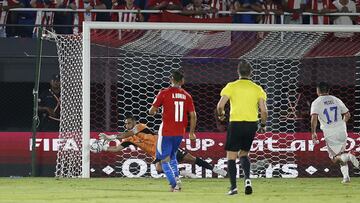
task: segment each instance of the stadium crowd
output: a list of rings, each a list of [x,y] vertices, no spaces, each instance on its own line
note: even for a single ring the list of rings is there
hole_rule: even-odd
[[[360,0],[353,1],[353,0],[306,0],[0,0],[0,37],[32,37],[36,31],[35,25],[40,25],[52,28],[56,33],[63,34],[81,33],[81,25],[83,21],[111,21],[132,22],[136,21],[171,22],[180,15],[183,22],[204,22],[216,20],[216,22],[251,23],[278,24],[282,23],[289,24],[359,24],[360,21],[358,16],[326,16],[327,13],[355,13],[360,11]],[[36,8],[63,9],[64,11],[14,11],[13,8]],[[169,12],[153,13],[149,13],[141,12],[141,10],[158,10],[167,11],[176,10],[175,15],[173,11],[170,16],[166,18],[162,17],[163,13]],[[112,10],[108,12],[95,12],[100,9]],[[282,21],[280,17],[284,12],[288,13]],[[236,14],[236,12],[254,12],[248,13]],[[310,12],[317,15],[308,15]],[[114,10],[120,10],[115,13]],[[303,12],[307,12],[306,16]]]

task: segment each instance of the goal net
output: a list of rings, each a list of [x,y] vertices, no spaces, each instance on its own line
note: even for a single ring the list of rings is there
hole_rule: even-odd
[[[342,99],[351,111],[352,117],[348,124],[349,137],[347,150],[357,149],[359,140],[355,136],[359,132],[360,98],[360,61],[358,56],[360,52],[360,28],[348,26],[335,26],[273,25],[196,24],[126,23],[105,23],[94,22],[84,24],[84,35],[55,35],[58,50],[61,81],[61,109],[60,136],[62,143],[57,155],[56,176],[61,177],[117,176],[122,177],[162,177],[156,171],[151,157],[134,145],[129,147],[118,153],[108,153],[90,154],[89,145],[100,132],[112,133],[125,131],[124,125],[125,113],[132,113],[138,120],[156,131],[161,123],[161,115],[149,116],[147,112],[159,90],[169,85],[170,71],[180,68],[185,73],[186,83],[183,87],[193,95],[198,117],[197,131],[198,138],[194,144],[185,137],[181,147],[195,156],[201,157],[214,165],[226,169],[226,156],[223,147],[226,131],[226,123],[217,122],[214,112],[220,92],[226,83],[237,79],[236,67],[240,59],[246,59],[253,67],[252,80],[264,88],[268,96],[267,102],[269,114],[267,125],[268,132],[264,134],[257,134],[251,150],[250,157],[252,164],[252,177],[277,177],[336,176],[340,174],[337,168],[330,165],[324,141],[315,146],[310,139],[310,104],[316,97],[315,84],[320,81],[330,82],[332,88],[331,93]],[[209,171],[194,165],[183,163],[180,166],[200,177],[221,177]],[[352,33],[340,36],[339,31],[349,31]],[[118,141],[110,144],[115,145],[122,141]],[[238,163],[238,171],[242,170]]]

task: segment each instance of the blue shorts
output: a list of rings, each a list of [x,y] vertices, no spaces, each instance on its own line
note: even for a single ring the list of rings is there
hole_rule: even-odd
[[[176,153],[182,141],[183,137],[184,136],[159,136],[158,139],[156,149],[156,159],[161,160],[162,160],[169,156],[170,158],[171,159],[176,158]]]

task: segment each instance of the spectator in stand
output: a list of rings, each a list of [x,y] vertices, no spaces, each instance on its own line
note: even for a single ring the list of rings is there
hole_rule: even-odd
[[[182,5],[180,1],[181,0],[149,0],[147,5],[147,9],[150,10],[182,10]],[[151,14],[149,18],[149,21],[152,22],[157,22],[161,21],[161,15],[159,14]]]
[[[356,6],[354,2],[350,0],[335,0],[337,1],[333,1],[333,4],[337,10],[337,12],[346,13],[356,13]],[[350,25],[354,24],[355,20],[356,20],[356,16],[336,16],[334,20],[334,24],[345,25]]]
[[[35,25],[48,26],[53,24],[54,14],[54,12],[44,12],[38,11],[36,12]],[[36,8],[56,8],[57,5],[56,4],[55,0],[31,0],[30,3],[31,7]],[[38,27],[36,26],[33,30],[33,36],[36,36],[37,34]],[[46,27],[44,28],[48,29],[51,27]]]
[[[4,9],[7,9],[7,0],[0,0],[0,24],[6,24],[7,11]],[[6,37],[6,27],[4,26],[0,26],[0,37]]]
[[[210,18],[211,16],[211,14],[215,14],[217,10],[216,9],[209,6],[210,5],[204,4],[203,5],[202,0],[192,0],[193,3],[189,3],[186,7],[185,6],[182,12],[183,15],[187,15],[193,18],[203,19],[206,18]]]
[[[144,17],[140,12],[140,8],[136,5],[134,0],[125,0],[125,4],[122,0],[113,0],[113,5],[112,9],[115,10],[135,10],[139,11],[136,13],[126,12],[120,12],[122,11],[110,13],[112,14],[111,15],[112,21],[119,22],[142,22],[144,21]],[[137,32],[142,32],[138,30],[114,30],[110,32],[116,35],[118,35],[118,39],[126,38],[130,37],[131,38],[138,35],[134,33]]]
[[[204,0],[203,2],[204,4],[208,4],[211,8],[215,8],[218,11],[230,11],[231,3],[231,1],[229,0]],[[225,16],[229,16],[226,14],[219,14],[218,12],[214,14],[210,14],[210,18],[215,18]]]
[[[79,3],[79,8],[81,7],[85,8],[87,12],[89,12],[94,9],[110,9],[112,8],[112,4],[111,0],[83,0],[83,4]],[[110,13],[98,12],[100,13],[94,13],[91,15],[95,17],[92,18],[96,20],[94,21],[109,21],[111,20]],[[88,15],[85,19],[87,22],[87,20],[91,20],[90,14],[85,14]]]
[[[323,13],[332,13],[336,12],[343,13],[355,13],[356,11],[356,6],[354,2],[350,0],[336,0],[333,2],[332,3],[335,8],[329,9],[325,9],[324,8]],[[355,24],[355,23],[357,16],[334,16],[333,24],[340,25],[351,25]],[[335,33],[334,35],[341,38],[352,37],[354,33]]]
[[[26,11],[8,12],[7,13],[8,9],[17,8],[31,8],[29,0],[5,0],[3,3],[2,10],[5,12],[1,12],[2,14],[0,19],[0,23],[4,23],[5,22],[8,24],[22,24],[25,26],[18,26],[16,27],[12,26],[8,26],[6,35],[12,37],[31,37],[32,35],[32,29],[31,25],[35,24],[34,23],[35,18],[34,17],[33,12]]]
[[[254,0],[235,0],[233,3],[231,8],[230,9],[233,14],[237,12],[244,12],[251,11],[262,12],[262,9],[260,4]],[[235,14],[233,19],[234,23],[256,23],[257,21],[257,15],[251,14]]]
[[[16,32],[15,36],[22,37],[32,37],[33,30],[33,26],[35,22],[35,17],[34,12],[30,11],[20,11],[18,12],[17,13],[17,24],[22,25],[15,28]],[[23,5],[24,8],[31,8],[30,1],[31,0],[19,0],[20,4]]]
[[[2,20],[7,24],[18,24],[18,12],[9,11],[9,9],[14,8],[23,8],[26,6],[19,0],[5,0],[2,5]],[[17,36],[17,28],[13,26],[7,26],[6,29],[6,36],[9,37],[13,37]]]
[[[73,34],[74,22],[74,13],[72,12],[55,12],[54,17],[53,23],[54,27],[53,26],[54,31],[58,34]],[[74,10],[77,9],[75,2],[75,0],[61,0],[57,1],[57,8],[64,8],[69,9],[69,8]]]
[[[180,1],[181,0],[149,0],[148,5],[149,6],[147,6],[149,10],[180,10],[182,9],[182,5]]]
[[[3,10],[6,6],[7,8],[7,0],[0,0],[0,24],[1,24],[5,24],[6,22],[5,20],[7,12],[6,12]],[[0,37],[6,37],[5,30],[5,26],[0,25]]]
[[[325,14],[330,9],[335,9],[334,5],[333,5],[331,0],[309,0],[306,6],[306,10],[304,11],[316,14]],[[312,15],[314,16],[310,16],[310,19],[309,24],[330,24],[330,16],[322,15]]]
[[[0,24],[1,24],[5,25],[7,20],[7,16],[8,12],[7,11],[8,9],[8,5],[7,0],[0,0]],[[6,26],[0,26],[0,37],[6,37]]]
[[[360,0],[357,0],[355,1],[356,5],[356,12],[359,13],[360,13]],[[360,16],[357,16],[356,24],[360,25]]]
[[[87,11],[83,12],[78,12],[74,14],[74,18],[73,22],[74,26],[73,31],[75,33],[82,33],[82,25],[84,21],[111,21],[111,17],[110,13],[102,12],[91,12],[92,10],[101,9],[111,9],[112,4],[110,0],[75,0],[74,2],[77,9],[84,9]]]
[[[260,24],[275,24],[279,23],[278,17],[283,14],[282,5],[274,0],[264,0],[261,4],[262,12],[266,13],[265,14],[260,16],[259,21]],[[263,39],[265,34],[264,32],[257,32],[257,37],[261,39]],[[270,14],[270,12],[272,12],[275,14]]]
[[[113,4],[112,9],[115,10],[135,10],[139,11],[137,13],[119,12],[113,13],[111,14],[112,20],[112,21],[125,22],[142,22],[144,21],[144,17],[140,12],[140,8],[136,5],[134,4],[134,0],[125,0],[126,4],[121,4],[122,1],[116,0],[112,2],[114,3]]]
[[[144,10],[146,8],[147,0],[135,0],[134,3],[136,5],[142,10]],[[123,2],[125,0],[118,0]]]
[[[274,24],[278,23],[277,16],[283,14],[283,9],[281,3],[280,3],[275,0],[265,0],[261,2],[262,13],[263,12],[265,12],[265,15],[262,15],[260,19],[260,23],[263,24]],[[268,13],[272,12],[275,14],[270,14]]]
[[[81,33],[82,31],[82,23],[85,21],[111,21],[110,13],[99,12],[99,13],[94,12],[90,12],[91,10],[96,9],[111,9],[112,5],[111,0],[70,0],[68,1],[72,1],[70,5],[69,3],[69,8],[74,9],[84,9],[86,10],[85,14],[84,12],[80,12],[73,14],[72,15],[72,19],[70,24],[73,25],[73,33]],[[64,0],[67,1],[69,0]]]
[[[285,12],[293,13],[290,15],[285,15],[284,18],[284,23],[287,24],[302,24],[303,22],[302,17],[301,13],[302,14],[306,7],[306,0],[284,0],[282,4]]]

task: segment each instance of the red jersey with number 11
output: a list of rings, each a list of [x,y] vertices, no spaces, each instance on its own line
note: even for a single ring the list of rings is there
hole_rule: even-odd
[[[194,112],[195,110],[192,97],[188,92],[181,88],[175,87],[170,87],[161,90],[158,94],[154,102],[153,101],[153,106],[158,108],[163,106],[162,115],[162,123],[159,129],[159,136],[184,136],[188,121],[187,117],[189,112]]]

